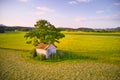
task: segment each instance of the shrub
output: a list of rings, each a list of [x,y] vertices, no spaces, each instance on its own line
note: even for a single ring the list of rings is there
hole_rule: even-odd
[[[46,60],[46,56],[43,54],[39,54],[34,58],[37,60],[42,60],[40,61],[45,60]]]

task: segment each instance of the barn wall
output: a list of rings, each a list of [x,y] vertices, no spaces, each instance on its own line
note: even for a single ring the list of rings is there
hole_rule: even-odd
[[[46,56],[46,50],[40,49],[36,49],[37,54],[45,54]]]
[[[51,44],[47,50],[50,50],[51,53],[56,53],[56,47]]]

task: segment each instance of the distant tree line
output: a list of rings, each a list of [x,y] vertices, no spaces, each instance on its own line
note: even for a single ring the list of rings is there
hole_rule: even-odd
[[[61,27],[58,29],[61,29],[63,31],[82,31],[91,32],[95,30],[91,28],[76,28],[78,29],[70,28],[65,28]]]
[[[0,25],[0,33],[8,32],[13,31],[29,31],[34,29],[34,27],[28,27],[16,26],[10,26]]]
[[[59,27],[60,30],[65,31],[78,31],[91,32],[120,32],[120,27],[112,28],[100,29],[86,28],[79,28],[75,29],[73,28],[69,28]],[[36,28],[34,27],[29,27],[15,26],[7,26],[0,24],[0,33],[2,33],[12,31],[28,31],[33,30]]]
[[[61,28],[63,27],[59,28],[60,29],[63,31],[78,31],[91,32],[120,32],[120,27],[112,28],[100,29],[87,28],[76,28],[78,29],[70,28]]]

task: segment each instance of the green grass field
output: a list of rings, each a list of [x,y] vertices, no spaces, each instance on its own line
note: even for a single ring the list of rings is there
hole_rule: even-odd
[[[10,32],[12,33],[8,33],[0,34],[0,79],[5,80],[119,80],[120,78],[120,33],[97,33],[69,32],[63,32],[66,36],[65,38],[61,39],[59,44],[55,44],[57,45],[57,50],[60,55],[63,57],[58,59],[60,60],[50,60],[40,61],[32,59],[30,53],[29,55],[29,50],[32,50],[34,47],[25,43],[26,42],[23,36],[24,36],[25,32]]]

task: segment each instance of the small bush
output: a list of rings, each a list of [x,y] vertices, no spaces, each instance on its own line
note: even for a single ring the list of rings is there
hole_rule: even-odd
[[[31,50],[30,54],[31,53],[33,58],[37,56],[36,49],[35,49]]]
[[[46,56],[43,54],[39,54],[34,58],[37,60],[42,60],[40,61],[45,60],[46,60]]]

